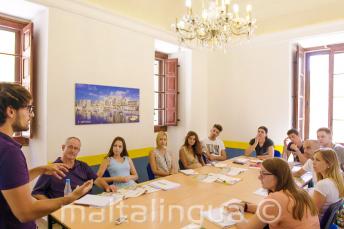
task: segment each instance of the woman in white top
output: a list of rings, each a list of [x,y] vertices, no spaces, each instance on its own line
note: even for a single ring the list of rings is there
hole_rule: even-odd
[[[338,159],[336,153],[332,149],[328,148],[317,150],[314,155],[313,168],[317,175],[317,179],[318,181],[314,189],[313,199],[318,209],[319,213],[320,220],[329,206],[337,201],[344,196],[344,183],[343,178],[340,172]]]
[[[125,188],[131,186],[136,185],[135,181],[138,177],[134,164],[128,154],[125,141],[122,137],[116,137],[113,141],[111,145],[107,156],[105,157],[100,166],[97,173],[98,177],[102,177],[106,169],[107,169],[111,177],[104,177],[105,181],[109,182],[113,182],[114,185],[120,188]]]
[[[167,151],[167,135],[166,133],[161,131],[162,132],[158,132],[156,139],[156,147],[154,150],[150,152],[149,157],[149,162],[151,166],[152,172],[154,173],[155,177],[162,177],[170,175],[176,173],[177,171],[176,165],[172,158],[172,154]]]

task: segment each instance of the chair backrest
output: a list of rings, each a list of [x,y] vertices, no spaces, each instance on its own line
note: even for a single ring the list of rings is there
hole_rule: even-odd
[[[179,162],[179,169],[182,170],[186,169],[183,164],[181,160],[177,161]]]
[[[106,169],[103,175],[103,177],[110,177],[110,175],[107,169]]]
[[[155,179],[155,176],[151,168],[151,166],[148,162],[147,167],[147,172],[149,180],[151,180]]]
[[[321,229],[328,229],[333,222],[334,222],[336,215],[337,211],[338,211],[343,207],[344,201],[343,199],[340,200],[330,205],[328,208],[325,212],[320,222]]]
[[[281,158],[281,154],[278,150],[274,150],[274,157]]]

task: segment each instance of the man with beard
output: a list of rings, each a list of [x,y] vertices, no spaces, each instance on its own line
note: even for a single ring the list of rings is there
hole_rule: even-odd
[[[21,145],[12,138],[14,132],[25,131],[29,129],[30,120],[34,117],[32,101],[32,97],[28,91],[23,87],[17,84],[5,83],[0,83],[0,229],[11,228],[37,229],[34,220],[53,212],[63,205],[71,203],[85,194],[92,188],[93,182],[92,180],[87,181],[81,186],[77,188],[68,196],[54,199],[40,200],[34,199],[31,195],[29,182],[41,174],[52,175],[60,179],[65,176],[64,172],[68,171],[67,166],[61,163],[42,166],[28,170],[25,157],[21,149]]]

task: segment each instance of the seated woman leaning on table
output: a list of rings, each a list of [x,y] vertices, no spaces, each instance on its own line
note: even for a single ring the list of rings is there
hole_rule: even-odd
[[[202,147],[197,134],[193,131],[188,131],[187,136],[186,135],[184,144],[181,148],[179,152],[179,157],[183,165],[186,169],[193,169],[201,167],[205,165],[205,164],[202,158]]]
[[[98,177],[102,177],[107,169],[111,177],[104,177],[104,180],[108,182],[113,182],[114,185],[120,188],[125,188],[131,186],[136,185],[135,181],[138,177],[133,161],[129,158],[126,146],[125,140],[121,137],[116,137],[113,141],[110,147],[108,154],[102,162],[99,168],[97,173]]]
[[[250,146],[245,150],[245,156],[249,156],[251,155],[254,150],[256,153],[257,158],[263,160],[265,159],[274,157],[274,144],[272,140],[267,137],[268,131],[267,127],[263,126],[258,127],[258,132],[255,138],[251,139],[249,143]]]
[[[161,177],[167,176],[178,172],[178,169],[176,165],[175,161],[173,161],[173,158],[171,153],[167,151],[167,135],[165,132],[161,131],[162,132],[158,132],[156,139],[156,148],[152,151],[150,152],[149,157],[149,161],[152,171],[156,178]]]
[[[254,204],[246,203],[239,204],[239,209],[251,213],[255,213],[255,215],[247,220],[242,221],[236,224],[236,227],[240,229],[243,228],[264,228],[267,224],[270,229],[282,229],[286,228],[301,229],[313,229],[320,228],[317,209],[311,198],[306,191],[298,187],[295,183],[290,170],[288,163],[279,158],[273,158],[263,160],[259,178],[262,184],[262,187],[268,190],[268,195],[258,206]],[[239,212],[237,206],[233,207],[233,205],[225,208],[229,212]]]
[[[318,209],[320,218],[321,220],[323,215],[329,206],[344,197],[344,184],[343,177],[340,170],[339,166],[339,162],[336,153],[330,148],[325,148],[318,150],[314,153],[313,168],[316,173],[318,181],[314,187],[313,200]]]

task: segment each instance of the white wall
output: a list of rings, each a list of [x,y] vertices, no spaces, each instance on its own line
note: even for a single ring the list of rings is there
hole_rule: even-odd
[[[257,127],[261,125],[266,125],[269,129],[269,136],[274,140],[275,144],[282,144],[287,130],[291,127],[291,111],[292,53],[291,49],[292,43],[307,36],[313,36],[326,33],[331,33],[344,30],[344,21],[331,24],[314,26],[278,33],[257,37],[246,43],[232,47],[227,54],[220,52],[214,52],[209,55],[208,70],[208,119],[209,125],[215,123],[221,123],[224,128],[222,135],[222,139],[229,140],[246,141],[255,136]]]

